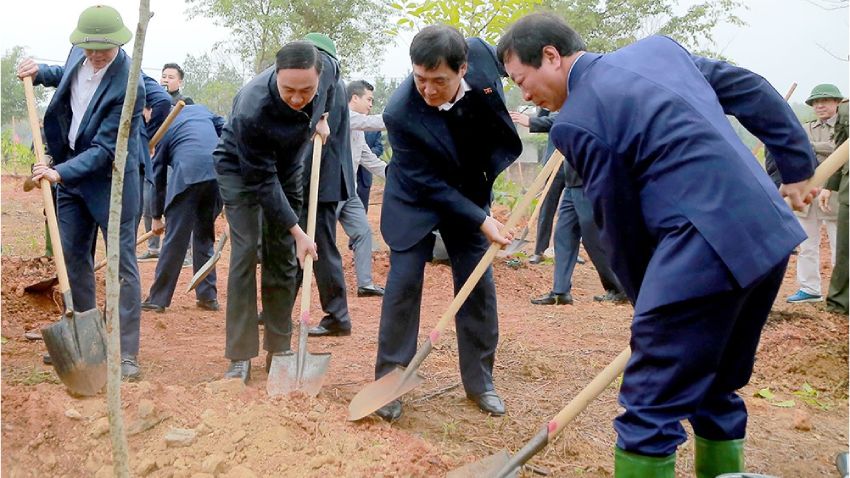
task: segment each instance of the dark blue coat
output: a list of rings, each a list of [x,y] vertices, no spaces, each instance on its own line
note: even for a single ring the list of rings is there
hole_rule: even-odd
[[[805,134],[787,103],[763,78],[745,69],[690,54],[670,38],[655,36],[606,55],[587,53],[575,62],[568,81],[568,97],[549,135],[584,180],[584,190],[593,204],[595,218],[615,272],[638,311],[647,309],[750,285],[786,259],[794,247],[806,237],[764,170],[737,136],[726,115],[734,115],[774,153],[786,184],[810,178],[816,163]]]
[[[142,162],[140,166],[144,169],[145,179],[150,182],[153,181],[152,165],[150,156],[149,143],[170,112],[171,108],[171,97],[165,89],[157,82],[143,72],[141,74],[145,87],[145,106],[151,108],[151,115],[149,120],[141,131],[142,137],[140,144]]]
[[[384,193],[381,227],[383,237],[393,250],[407,250],[445,221],[476,232],[488,213],[489,200],[484,203],[474,201],[461,192],[466,183],[480,182],[481,176],[470,177],[460,165],[464,158],[460,158],[445,117],[437,108],[428,106],[418,92],[410,74],[401,84],[392,96],[383,114],[393,155],[386,171],[387,179]],[[505,74],[503,67],[497,60],[494,49],[478,38],[467,39],[468,46],[468,70],[464,78],[473,91],[485,93],[486,101],[504,125],[500,131],[492,131],[493,153],[483,165],[483,178],[489,191],[498,174],[508,167],[521,153],[522,146],[505,105],[501,79]]]
[[[130,64],[130,57],[121,49],[105,74],[90,102],[79,128],[75,146],[75,156],[71,157],[67,138],[72,116],[70,103],[71,81],[86,57],[81,49],[73,47],[64,66],[39,65],[39,71],[34,83],[57,88],[45,113],[44,129],[48,152],[53,157],[54,167],[61,177],[63,186],[70,192],[78,194],[84,198],[95,220],[102,224],[107,224],[112,171],[120,118],[127,86]],[[139,215],[139,190],[138,171],[141,160],[139,143],[143,123],[142,112],[145,99],[145,87],[139,77],[129,137],[123,196],[122,222]]]
[[[153,160],[153,173],[155,190],[151,213],[152,217],[159,218],[174,198],[191,185],[216,179],[212,154],[216,147],[224,124],[223,118],[210,112],[204,105],[186,105],[176,117],[158,145]],[[168,172],[169,166],[173,169],[169,177]]]
[[[256,193],[266,216],[287,229],[296,224],[299,218],[284,195],[281,178],[287,178],[294,174],[300,174],[302,168],[301,155],[329,101],[327,91],[323,91],[320,84],[316,97],[302,110],[296,111],[289,107],[281,98],[277,87],[275,67],[272,66],[260,73],[241,89],[234,98],[233,109],[222,132],[221,139],[213,154],[217,175],[240,175],[247,187]]]

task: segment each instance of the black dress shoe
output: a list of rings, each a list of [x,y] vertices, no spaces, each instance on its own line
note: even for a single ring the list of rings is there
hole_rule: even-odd
[[[619,292],[615,290],[607,290],[605,294],[601,295],[594,296],[592,300],[599,302],[611,302],[619,304],[627,302],[628,298],[624,292]]]
[[[582,257],[578,256],[577,255],[576,263],[579,264],[585,264],[586,262]]]
[[[494,391],[488,391],[478,395],[467,395],[469,399],[470,399],[476,403],[481,411],[488,413],[494,416],[500,416],[504,415],[505,411],[504,403],[497,393]]]
[[[316,337],[329,336],[351,336],[351,329],[343,329],[334,327],[330,328],[327,328],[321,325],[317,326],[309,329],[308,334],[310,336]]]
[[[250,378],[250,373],[251,367],[250,360],[232,360],[228,369],[224,375],[224,379],[237,378],[240,378],[246,385]]]
[[[122,379],[130,381],[137,381],[141,376],[141,370],[136,356],[126,355],[121,355],[121,371]]]
[[[141,303],[141,308],[142,310],[153,311],[157,313],[162,313],[165,311],[165,307],[155,304],[152,303],[148,301],[145,301]]]
[[[402,404],[400,400],[396,399],[380,408],[374,413],[388,422],[393,422],[397,420],[401,417],[402,413]]]
[[[535,253],[530,257],[528,262],[531,264],[537,264],[541,263],[544,259],[542,254],[537,254]]]
[[[220,307],[218,301],[215,299],[208,300],[200,300],[196,301],[196,306],[201,309],[211,311],[219,311]]]
[[[377,297],[384,296],[384,288],[380,286],[373,284],[357,288],[357,297]]]
[[[558,294],[553,292],[550,292],[540,297],[531,299],[531,303],[537,305],[568,305],[574,303],[571,294],[569,293]]]

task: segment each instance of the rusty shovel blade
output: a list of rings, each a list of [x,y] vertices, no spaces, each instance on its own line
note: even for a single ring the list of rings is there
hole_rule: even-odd
[[[404,377],[405,367],[398,366],[397,368],[364,388],[354,397],[349,406],[349,421],[359,420],[369,415],[420,385],[425,380],[417,373],[412,374],[405,381]]]
[[[451,471],[447,474],[447,478],[472,478],[493,477],[508,463],[510,456],[506,449],[485,458],[466,465],[460,468]],[[517,468],[506,476],[512,478],[518,477]]]
[[[71,392],[78,395],[87,396],[95,395],[102,390],[106,383],[107,354],[106,341],[102,315],[96,308],[83,312],[73,312],[72,317],[64,316],[57,322],[42,329],[43,339],[53,363],[54,370]]]
[[[228,237],[227,231],[224,231],[221,235],[218,241],[212,257],[204,264],[198,270],[193,276],[187,289],[187,293],[193,290],[209,275],[212,270],[214,270],[217,263],[221,257],[223,248],[227,241]]]

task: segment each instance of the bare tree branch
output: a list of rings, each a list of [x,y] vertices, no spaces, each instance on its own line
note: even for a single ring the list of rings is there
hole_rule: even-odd
[[[842,57],[833,53],[824,46],[822,44],[815,42],[816,47],[817,46],[829,55],[834,58],[840,61],[846,62],[850,61],[850,56],[846,57]]]

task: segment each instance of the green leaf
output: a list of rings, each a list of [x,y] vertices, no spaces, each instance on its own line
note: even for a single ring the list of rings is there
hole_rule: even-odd
[[[772,402],[771,404],[777,407],[784,408],[791,408],[795,406],[795,401],[793,400],[786,400],[784,401]]]
[[[775,396],[772,391],[768,388],[763,388],[756,392],[755,396],[757,396],[768,400],[772,400]]]
[[[0,344],[6,344],[8,342],[8,338],[4,336],[0,336]]]

